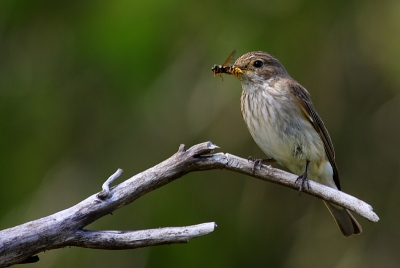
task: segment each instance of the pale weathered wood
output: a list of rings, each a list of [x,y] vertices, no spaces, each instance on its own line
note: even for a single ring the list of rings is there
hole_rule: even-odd
[[[213,154],[213,150],[219,148],[210,142],[206,142],[194,146],[187,150],[184,145],[180,146],[178,152],[166,160],[153,167],[109,189],[109,184],[122,173],[120,169],[110,177],[103,186],[103,191],[91,196],[74,206],[49,216],[14,227],[0,231],[0,268],[18,263],[42,251],[69,246],[83,247],[99,249],[129,249],[157,245],[187,242],[189,239],[207,234],[213,231],[216,226],[214,222],[184,227],[173,227],[136,231],[93,231],[83,230],[84,227],[102,217],[132,202],[145,194],[165,185],[186,174],[195,171],[217,169],[224,169],[245,174],[266,181],[283,185],[295,189],[299,189],[295,182],[297,176],[266,165],[252,173],[253,163],[245,159],[226,153],[219,153]],[[304,192],[347,208],[376,223],[380,219],[373,211],[371,206],[356,198],[344,193],[314,182],[310,181],[310,189],[303,189]]]

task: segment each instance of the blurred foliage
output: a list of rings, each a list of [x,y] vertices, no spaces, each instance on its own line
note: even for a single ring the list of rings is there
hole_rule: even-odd
[[[184,244],[123,251],[104,251],[76,248],[63,249],[40,253],[40,267],[400,267],[400,234],[399,230],[400,152],[400,53],[400,1],[304,1],[296,0],[274,1],[56,1],[2,0],[0,5],[0,146],[2,189],[0,196],[0,229],[6,228],[48,215],[71,206],[99,190],[106,178],[118,168],[123,168],[125,179],[156,164],[173,154],[182,142],[188,146],[210,140],[227,152],[243,156],[263,157],[262,153],[251,139],[240,114],[240,83],[232,77],[213,79],[210,67],[222,62],[234,48],[240,55],[253,50],[266,50],[281,60],[292,76],[307,88],[334,141],[343,190],[370,203],[382,220],[375,224],[359,219],[365,231],[360,237],[343,238],[321,201],[306,195],[299,196],[295,191],[225,171],[196,172],[145,196],[128,206],[88,227],[94,229],[140,229],[164,226],[181,226],[216,220],[218,227],[215,232]]]

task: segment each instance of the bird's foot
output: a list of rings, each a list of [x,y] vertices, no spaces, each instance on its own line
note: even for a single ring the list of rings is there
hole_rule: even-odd
[[[297,185],[298,181],[300,183],[299,194],[300,196],[301,194],[301,193],[305,185],[306,185],[308,189],[310,189],[309,180],[307,176],[307,172],[304,173],[297,178],[295,182]]]
[[[300,181],[299,195],[301,195],[301,193],[303,189],[305,182],[306,184],[308,189],[310,189],[309,181],[308,176],[308,171],[310,162],[308,159],[306,162],[306,165],[304,173],[297,178],[295,182],[297,184],[298,181]]]
[[[251,156],[248,157],[248,161],[250,161],[254,162],[254,164],[252,170],[253,175],[255,174],[255,170],[258,165],[260,170],[261,170],[263,162],[270,163],[275,163],[276,161],[276,160],[271,158],[267,159],[255,159]]]

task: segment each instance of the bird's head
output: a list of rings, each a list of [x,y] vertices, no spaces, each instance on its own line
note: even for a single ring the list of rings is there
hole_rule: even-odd
[[[273,56],[265,52],[260,51],[250,52],[245,54],[236,60],[232,68],[237,68],[238,70],[236,77],[243,82],[249,82],[256,83],[260,82],[263,83],[267,81],[271,78],[285,77],[285,78],[289,76],[286,70],[282,64]]]

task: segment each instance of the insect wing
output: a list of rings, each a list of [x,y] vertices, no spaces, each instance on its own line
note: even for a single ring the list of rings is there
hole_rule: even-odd
[[[235,50],[233,51],[232,51],[230,55],[228,57],[224,62],[222,65],[224,67],[232,66],[236,59],[237,51]]]

